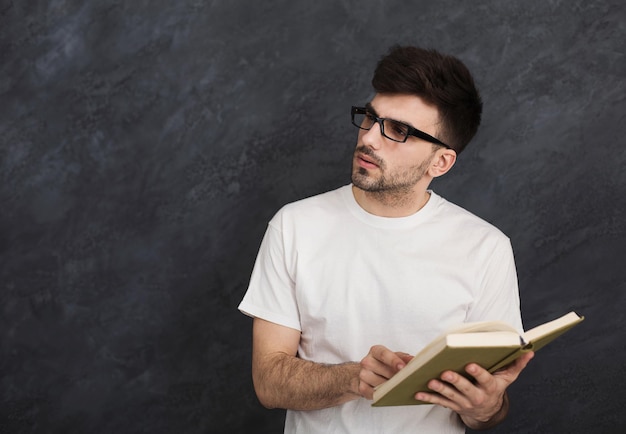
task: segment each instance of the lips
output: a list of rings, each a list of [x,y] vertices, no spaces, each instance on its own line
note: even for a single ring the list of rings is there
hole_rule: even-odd
[[[360,166],[366,168],[376,168],[379,166],[378,165],[368,158],[361,155],[359,155],[358,157],[357,155],[357,160]]]
[[[355,157],[359,166],[368,169],[380,168],[380,164],[376,158],[363,152],[356,152]]]

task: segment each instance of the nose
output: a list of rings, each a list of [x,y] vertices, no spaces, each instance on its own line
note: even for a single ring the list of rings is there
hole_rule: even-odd
[[[382,145],[384,138],[382,131],[382,126],[380,121],[378,121],[368,130],[361,130],[361,141],[363,145],[368,146],[374,149],[379,149]]]

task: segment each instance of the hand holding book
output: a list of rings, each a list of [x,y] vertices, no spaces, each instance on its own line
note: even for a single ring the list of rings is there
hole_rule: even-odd
[[[424,403],[441,405],[456,412],[467,426],[479,430],[487,429],[500,423],[508,413],[508,399],[506,390],[518,377],[525,368],[534,355],[533,351],[524,354],[508,366],[497,371],[492,374],[475,363],[471,363],[465,368],[470,379],[453,371],[445,371],[440,378],[431,380],[428,384],[433,393],[418,392],[416,398]]]
[[[414,399],[419,391],[429,392],[428,383],[437,378],[445,371],[453,371],[466,378],[471,378],[465,369],[468,364],[475,363],[492,373],[510,364],[524,354],[537,351],[547,344],[585,319],[572,312],[562,317],[529,330],[521,336],[510,326],[501,322],[485,322],[464,324],[436,338],[408,362],[397,354],[383,347],[374,347],[362,362],[362,388],[361,393],[366,397],[372,396],[374,406],[416,405],[430,403]]]

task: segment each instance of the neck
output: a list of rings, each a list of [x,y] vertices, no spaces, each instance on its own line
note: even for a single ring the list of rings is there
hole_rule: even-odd
[[[393,218],[410,216],[423,208],[430,198],[430,193],[425,189],[413,190],[401,193],[396,192],[392,193],[388,192],[369,192],[361,189],[353,185],[352,190],[356,201],[368,213],[382,217],[389,217]]]

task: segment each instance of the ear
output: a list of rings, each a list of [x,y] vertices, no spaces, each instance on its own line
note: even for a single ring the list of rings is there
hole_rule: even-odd
[[[429,171],[433,178],[441,176],[448,172],[453,166],[455,164],[457,155],[455,151],[451,149],[445,148],[437,151],[433,159],[431,167]]]

